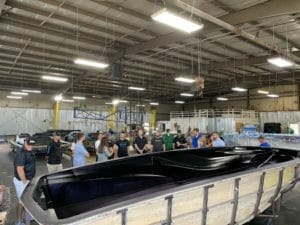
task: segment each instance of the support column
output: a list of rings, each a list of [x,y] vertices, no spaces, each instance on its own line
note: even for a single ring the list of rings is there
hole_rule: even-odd
[[[114,106],[110,108],[109,111],[109,127],[110,129],[114,129],[115,125],[115,119],[116,107]]]
[[[250,107],[250,92],[248,88],[247,93],[247,108],[249,111]]]
[[[150,109],[151,116],[150,119],[150,126],[151,128],[155,128],[156,126],[157,111],[156,109]]]
[[[211,96],[209,99],[209,106],[211,110],[213,107],[213,98]]]
[[[300,84],[299,82],[297,86],[298,90],[298,109],[300,112]]]
[[[55,105],[54,103],[54,114],[53,125],[53,129],[58,129],[59,117],[59,101],[56,101]]]

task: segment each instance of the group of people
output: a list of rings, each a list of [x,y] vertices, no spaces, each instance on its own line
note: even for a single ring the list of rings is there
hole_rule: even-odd
[[[162,135],[160,131],[156,131],[154,136],[149,143],[143,130],[139,128],[132,144],[131,144],[126,133],[121,131],[118,141],[113,141],[111,136],[101,131],[99,132],[98,139],[95,143],[96,155],[96,162],[104,162],[112,158],[129,156],[133,151],[137,154],[144,154],[148,152],[161,152],[175,149],[194,148],[224,147],[225,143],[216,132],[206,135],[201,134],[198,128],[194,128],[191,135],[186,137],[179,129],[176,136],[173,136],[168,129],[166,134]],[[16,153],[14,164],[14,176],[13,181],[15,186],[18,199],[20,198],[27,185],[35,175],[36,171],[35,157],[31,147],[35,144],[35,140],[30,137],[24,141],[24,147]],[[63,151],[62,151],[59,133],[54,132],[51,141],[48,146],[46,151],[47,167],[49,173],[61,170],[63,169],[62,160]],[[86,159],[91,155],[84,146],[85,134],[79,133],[76,138],[76,143],[73,143],[71,148],[73,152],[73,167],[82,166],[86,164]],[[17,208],[17,225],[21,225],[25,224],[24,221],[25,210],[21,203],[18,203]],[[265,137],[259,136],[260,148],[271,148],[270,144],[266,142]]]

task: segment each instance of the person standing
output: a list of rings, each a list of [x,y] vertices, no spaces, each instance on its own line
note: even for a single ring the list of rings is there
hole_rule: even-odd
[[[166,150],[173,150],[173,144],[174,136],[170,133],[170,129],[168,129],[167,128],[166,133],[163,137],[163,138],[165,145]]]
[[[75,167],[84,166],[86,163],[86,158],[90,156],[89,152],[86,149],[83,143],[83,142],[85,139],[85,135],[82,133],[78,133],[77,135],[77,139],[75,147],[75,149],[73,157],[73,167]]]
[[[103,131],[99,131],[98,138],[96,142],[95,143],[95,149],[97,150],[101,143],[101,142],[102,139],[105,135]]]
[[[25,210],[23,206],[20,201],[21,196],[29,182],[34,178],[36,171],[36,165],[34,153],[32,151],[32,147],[35,143],[35,141],[30,137],[24,141],[24,147],[18,151],[17,152],[14,161],[14,176],[13,181],[16,191],[17,197],[19,201],[17,204],[17,221],[16,225],[21,225],[25,224],[22,220],[25,215]]]
[[[161,132],[158,130],[157,130],[155,135],[151,141],[152,148],[152,152],[161,152],[166,150],[164,141],[162,137],[161,136]]]
[[[123,157],[127,157],[129,154],[128,155],[130,143],[126,138],[126,133],[122,132],[120,134],[120,138],[115,144],[115,146],[114,146],[117,152],[117,154],[119,158]]]
[[[46,157],[47,155],[47,165],[48,171],[49,173],[58,171],[63,169],[62,162],[62,157],[63,151],[62,153],[60,138],[61,138],[59,133],[55,132],[54,132],[52,136],[52,139],[47,148]]]
[[[108,161],[111,156],[112,156],[114,152],[109,150],[109,141],[108,137],[103,137],[101,141],[101,143],[97,150],[97,162],[103,162]]]
[[[177,135],[174,139],[173,144],[174,149],[183,149],[188,147],[187,141],[185,137],[184,138],[184,134],[181,133],[181,130],[179,130],[177,131]]]
[[[145,136],[144,137],[144,133],[142,129],[139,129],[138,132],[138,134],[136,138],[135,137],[134,145],[137,154],[143,154],[147,152],[147,146],[148,142]]]
[[[271,145],[266,141],[264,136],[259,136],[258,140],[260,144],[259,146],[262,148],[271,148]]]
[[[212,147],[225,147],[225,143],[219,136],[217,132],[213,132],[211,135]]]
[[[199,139],[203,136],[199,133],[199,129],[198,128],[194,128],[193,130],[192,143],[192,148],[199,148]]]

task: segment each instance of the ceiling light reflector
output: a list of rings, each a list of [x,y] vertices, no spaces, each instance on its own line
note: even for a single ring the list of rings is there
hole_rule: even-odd
[[[22,99],[22,97],[20,96],[7,96],[7,98],[12,99]]]
[[[245,92],[248,90],[246,88],[238,87],[234,87],[233,86],[232,91],[241,92]]]
[[[268,95],[270,93],[268,91],[260,90],[259,90],[256,92],[260,94],[264,94]]]
[[[110,65],[109,64],[101,62],[89,60],[78,58],[74,60],[74,63],[80,65],[88,66],[102,69],[106,68]]]
[[[174,102],[177,104],[184,104],[186,102],[182,101],[178,101],[178,100]]]
[[[278,98],[280,96],[277,94],[269,94],[266,96],[273,98]]]
[[[180,82],[187,83],[193,83],[196,81],[194,79],[183,77],[176,77],[175,80]]]
[[[151,16],[152,19],[159,22],[167,25],[174,28],[185,32],[190,33],[194,32],[203,28],[203,24],[198,24],[182,17],[175,14],[171,12],[165,8],[163,8],[163,9],[157,12],[152,15]]]
[[[179,95],[186,97],[193,97],[195,95],[191,93],[182,93]]]
[[[76,100],[86,100],[86,97],[80,96],[73,96],[72,98]]]
[[[217,100],[220,101],[228,101],[228,98],[222,97],[217,97]]]
[[[22,92],[31,93],[41,93],[41,91],[39,90],[21,90]]]
[[[63,98],[62,95],[58,95],[54,97],[54,100],[57,101],[62,101]]]
[[[29,93],[21,92],[11,92],[12,95],[16,95],[27,96],[28,94]]]
[[[141,87],[135,87],[131,86],[127,88],[130,90],[144,91],[146,89]]]
[[[62,102],[66,102],[73,103],[75,101],[72,99],[63,99]]]
[[[275,66],[283,68],[284,67],[289,67],[293,66],[294,63],[290,60],[279,56],[277,57],[269,58],[268,61],[270,64],[276,65]]]
[[[47,75],[41,77],[43,78],[41,79],[46,80],[60,82],[67,82],[68,80],[69,79],[64,77],[50,76],[45,76]]]
[[[160,104],[157,102],[150,102],[150,105],[154,106],[158,106]]]

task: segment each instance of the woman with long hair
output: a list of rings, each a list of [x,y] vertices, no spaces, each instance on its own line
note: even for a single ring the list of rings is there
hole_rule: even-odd
[[[74,167],[83,166],[86,164],[86,158],[90,156],[89,152],[88,152],[83,144],[83,142],[85,139],[85,135],[82,133],[78,133],[77,136],[77,141],[76,141],[74,153],[73,158],[73,165]]]
[[[97,162],[102,162],[106,161],[112,156],[114,152],[109,150],[110,149],[109,146],[109,138],[107,137],[103,137],[101,141],[101,143],[98,148],[97,151]]]

